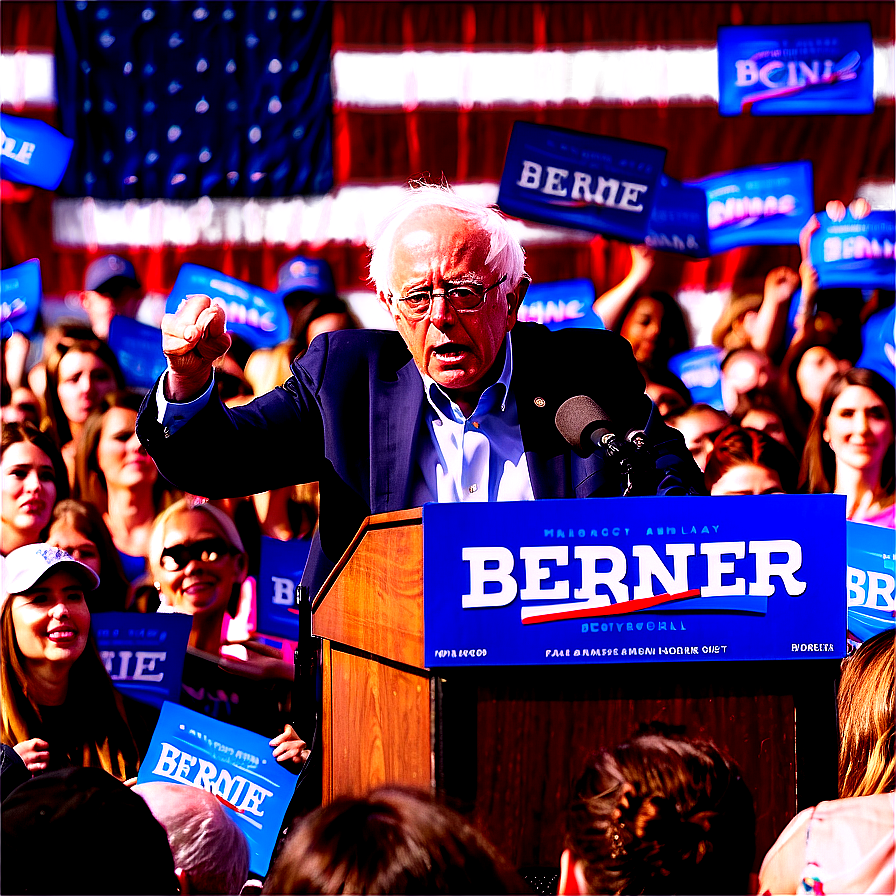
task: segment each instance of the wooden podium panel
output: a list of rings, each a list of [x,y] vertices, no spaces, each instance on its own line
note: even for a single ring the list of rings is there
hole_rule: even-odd
[[[428,676],[326,645],[327,654],[323,666],[324,717],[331,721],[326,729],[328,742],[324,744],[322,797],[325,804],[337,796],[348,794],[359,795],[374,787],[389,782],[400,782],[425,789],[433,787],[433,756],[431,746],[430,680]]]

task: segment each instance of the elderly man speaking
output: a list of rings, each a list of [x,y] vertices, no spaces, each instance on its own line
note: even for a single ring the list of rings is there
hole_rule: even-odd
[[[225,409],[213,388],[212,365],[229,347],[224,311],[205,296],[193,296],[163,322],[163,347],[169,367],[143,405],[137,427],[139,437],[165,476],[187,491],[209,497],[246,495],[300,482],[320,480],[321,505],[319,537],[311,551],[303,580],[315,594],[367,515],[441,502],[620,496],[623,487],[618,467],[602,450],[572,448],[555,426],[555,414],[568,398],[588,395],[617,432],[645,428],[650,439],[657,494],[698,493],[701,477],[679,434],[663,425],[647,396],[628,343],[609,331],[575,329],[555,332],[516,320],[528,283],[522,249],[497,211],[460,198],[445,187],[414,187],[383,223],[373,246],[370,270],[380,300],[395,321],[398,332],[365,330],[322,334],[292,366],[293,375],[281,386],[241,408]]]

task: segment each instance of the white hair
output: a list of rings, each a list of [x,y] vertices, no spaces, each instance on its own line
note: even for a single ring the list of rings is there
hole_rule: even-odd
[[[387,214],[376,229],[369,245],[372,252],[369,269],[369,278],[379,294],[391,294],[394,285],[391,281],[392,254],[395,235],[403,223],[420,210],[433,207],[439,207],[452,210],[465,220],[479,227],[489,238],[489,252],[485,263],[492,273],[506,274],[507,280],[502,286],[501,293],[506,294],[516,288],[525,275],[525,254],[519,242],[509,229],[505,218],[497,209],[459,196],[446,185],[438,185],[414,181],[399,204]]]
[[[204,790],[166,782],[149,782],[133,788],[147,803],[154,816],[165,828],[175,865],[188,873],[190,892],[209,894],[238,894],[248,878],[249,868],[249,850],[246,838],[236,823],[223,809],[216,797]]]

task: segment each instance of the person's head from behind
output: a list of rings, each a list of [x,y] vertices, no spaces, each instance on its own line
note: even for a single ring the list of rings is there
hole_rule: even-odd
[[[602,750],[590,758],[574,789],[567,818],[565,847],[561,860],[560,893],[623,894],[627,893],[748,894],[755,844],[755,820],[752,797],[736,765],[711,744],[657,733],[648,730],[613,748]]]
[[[684,316],[678,303],[667,292],[655,291],[648,294],[636,297],[624,312],[619,332],[631,345],[636,361],[648,369],[663,369],[671,357],[690,349],[690,339]]]
[[[397,208],[383,221],[371,249],[370,275],[380,300],[393,319],[420,372],[448,391],[465,413],[473,410],[484,388],[500,374],[499,364],[506,334],[512,329],[529,281],[524,271],[524,253],[503,217],[493,209],[465,199],[446,188],[424,185],[411,190]]]
[[[705,469],[706,461],[715,439],[728,424],[729,420],[728,415],[707,404],[697,403],[683,411],[666,419],[667,423],[682,433],[689,452],[701,470]]]
[[[785,415],[771,394],[766,392],[759,392],[749,396],[745,395],[741,397],[731,416],[731,421],[742,427],[762,432],[774,439],[795,455],[794,449],[785,419]]]
[[[0,531],[0,546],[4,554],[26,544],[39,541],[48,526],[53,508],[57,500],[68,496],[68,475],[60,452],[48,434],[40,431],[30,423],[9,422],[3,424],[0,440],[0,491],[2,495],[2,527]]]
[[[102,340],[78,339],[62,337],[50,353],[46,364],[45,419],[56,434],[61,445],[67,443],[86,421],[90,414],[98,408],[103,398],[111,392],[124,387],[124,379],[117,361],[111,349]]]
[[[248,878],[249,868],[249,848],[245,836],[214,795],[204,790],[180,784],[149,782],[136,785],[133,789],[147,804],[156,820],[165,828],[182,893],[219,894],[238,894]]]
[[[752,495],[790,493],[796,488],[797,464],[793,455],[771,437],[756,431],[729,424],[717,437],[707,460],[704,474],[706,486],[711,495]]]
[[[100,578],[100,586],[88,595],[88,603],[92,613],[125,609],[128,589],[128,583],[110,533],[100,513],[94,506],[70,499],[57,503],[52,515],[47,542],[63,550],[75,559],[91,568]]]
[[[67,894],[178,894],[173,861],[163,827],[153,817],[144,801],[118,780],[99,768],[69,768],[40,775],[14,789],[2,802],[2,885],[4,893]]]
[[[288,894],[516,893],[525,891],[524,883],[483,837],[456,813],[435,802],[429,795],[397,787],[383,787],[363,797],[341,797],[305,817],[289,836],[266,879],[263,893]]]
[[[117,315],[135,318],[142,299],[141,287],[133,265],[128,259],[115,255],[109,255],[97,259],[89,265],[85,273],[84,288],[80,296],[81,303],[88,316],[92,330],[102,339],[107,339],[112,318]]]
[[[863,643],[854,654],[844,661],[838,693],[838,717],[840,733],[839,777],[839,794],[841,798],[870,795],[892,791],[896,785],[896,706],[894,702],[896,635],[892,629],[877,634]]]

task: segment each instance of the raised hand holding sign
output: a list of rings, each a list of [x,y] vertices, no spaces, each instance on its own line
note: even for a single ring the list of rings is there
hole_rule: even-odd
[[[226,353],[231,343],[231,337],[226,331],[226,313],[206,295],[190,295],[174,314],[165,314],[161,325],[163,341],[162,347],[168,363],[168,375],[165,388],[167,397],[175,401],[186,401],[202,393],[207,386],[215,361]]]

